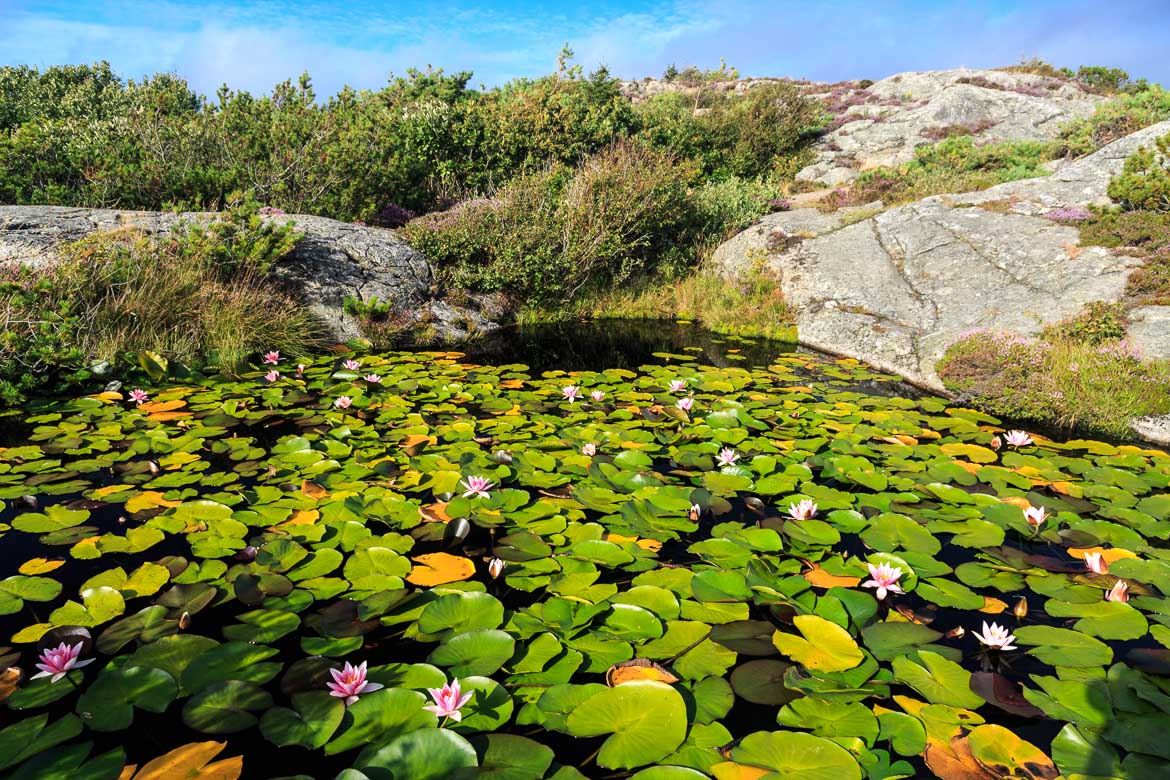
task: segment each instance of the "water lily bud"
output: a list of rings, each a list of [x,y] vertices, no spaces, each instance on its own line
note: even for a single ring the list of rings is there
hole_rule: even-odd
[[[190,625],[191,621],[191,617],[189,611],[184,611],[180,617],[178,623],[180,630],[186,630]]]
[[[990,446],[993,450],[999,450],[1002,445],[1002,439],[997,435],[991,439]]]
[[[951,639],[959,638],[965,635],[966,632],[964,627],[958,626],[945,633],[945,637]]]
[[[693,504],[690,508],[688,514],[688,518],[692,521],[698,521],[701,514],[701,507],[697,504]]]
[[[258,554],[259,548],[255,546],[249,545],[239,552],[235,557],[238,560],[249,562],[254,560]]]
[[[124,524],[127,522],[127,518],[124,516],[119,516],[116,521],[120,524]]]
[[[1022,620],[1028,615],[1028,605],[1026,597],[1021,596],[1016,603],[1013,609],[1013,614],[1017,617],[1015,618]]]
[[[493,579],[497,579],[501,574],[506,566],[505,561],[499,558],[492,558],[488,565],[488,572]]]
[[[156,475],[160,473],[161,469],[160,465],[154,460],[150,460],[148,463],[148,467],[152,475]]]

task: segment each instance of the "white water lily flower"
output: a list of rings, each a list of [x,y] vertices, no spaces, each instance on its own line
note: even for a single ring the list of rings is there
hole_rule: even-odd
[[[1006,627],[1002,627],[995,623],[988,624],[985,620],[982,626],[982,632],[975,632],[975,637],[984,645],[989,648],[1004,651],[1013,650],[1017,647],[1012,644],[1017,639]]]

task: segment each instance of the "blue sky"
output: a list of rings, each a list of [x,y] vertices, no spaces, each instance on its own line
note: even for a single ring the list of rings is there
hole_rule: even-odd
[[[0,64],[48,65],[109,60],[124,77],[169,70],[184,75],[199,92],[212,93],[221,83],[258,92],[308,69],[320,94],[331,94],[345,84],[361,87],[382,86],[389,72],[427,66],[475,70],[474,84],[495,85],[513,77],[539,75],[551,71],[561,44],[568,40],[586,69],[604,62],[621,77],[659,75],[668,63],[716,66],[721,55],[746,75],[779,75],[826,80],[881,77],[903,70],[1003,65],[1036,55],[1059,65],[1104,64],[1125,68],[1133,75],[1170,84],[1170,0],[905,0],[897,1],[629,0],[582,3],[539,3],[520,0],[498,3],[320,1],[216,0],[200,3],[175,0],[0,0]]]

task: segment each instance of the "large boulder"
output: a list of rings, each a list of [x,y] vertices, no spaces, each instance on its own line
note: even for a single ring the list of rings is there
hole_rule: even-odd
[[[1100,247],[1080,247],[1078,231],[1045,216],[1056,209],[1107,203],[1107,183],[1136,148],[1170,132],[1168,121],[1125,137],[1047,177],[1003,184],[977,193],[931,197],[884,211],[823,214],[810,208],[770,215],[717,248],[713,259],[720,272],[733,279],[760,263],[779,278],[784,297],[795,308],[799,340],[806,345],[864,360],[936,392],[946,392],[934,368],[948,346],[968,331],[985,328],[1036,336],[1047,325],[1078,313],[1087,302],[1121,300],[1128,277],[1141,261]],[[1135,311],[1136,337],[1147,358],[1170,358],[1166,307],[1145,307]]]
[[[360,335],[357,321],[343,310],[344,298],[352,296],[365,301],[389,302],[400,315],[427,323],[440,338],[457,340],[471,332],[496,327],[475,305],[456,307],[435,299],[435,276],[427,258],[391,230],[352,224],[310,215],[272,215],[264,218],[277,225],[291,221],[302,236],[296,247],[273,271],[277,279],[302,299],[318,318],[328,335],[340,341]],[[57,260],[59,247],[96,232],[131,228],[151,235],[169,231],[181,222],[206,222],[217,218],[217,214],[193,213],[144,212],[47,206],[0,206],[0,265],[14,262],[36,267]]]
[[[894,166],[913,160],[915,147],[935,142],[954,130],[972,135],[982,142],[1056,139],[1062,123],[1091,114],[1101,98],[1068,81],[1025,73],[964,68],[940,71],[910,72],[894,75],[865,87],[847,83],[821,95],[837,114],[828,131],[816,144],[816,160],[797,174],[797,179],[834,186],[854,180],[860,171],[877,166]]]

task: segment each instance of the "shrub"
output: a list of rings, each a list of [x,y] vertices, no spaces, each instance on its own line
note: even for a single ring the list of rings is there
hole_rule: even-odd
[[[33,269],[21,266],[0,266],[0,405],[15,405],[27,394],[46,386],[84,381],[89,376],[82,364],[83,353],[77,346],[77,336],[82,324],[71,301],[59,295],[56,284],[54,267]]]
[[[1062,128],[1061,141],[1066,155],[1077,156],[1087,154],[1131,133],[1170,118],[1170,92],[1157,85],[1143,85],[1139,89],[1125,93],[1099,104],[1094,113],[1088,117],[1071,121]]]
[[[1043,164],[1059,153],[1059,145],[1047,142],[1025,141],[979,145],[969,134],[950,137],[938,143],[917,147],[913,161],[897,168],[879,167],[861,173],[851,186],[840,190],[822,201],[821,207],[829,209],[881,200],[887,205],[915,200],[931,195],[984,189],[999,183],[1045,175],[1049,172]]]
[[[1148,257],[1142,267],[1134,271],[1127,280],[1126,294],[1144,302],[1170,305],[1170,246],[1166,246]]]
[[[1131,211],[1142,210],[1158,212],[1170,212],[1170,134],[1156,139],[1156,149],[1141,147],[1126,159],[1121,174],[1111,180],[1108,187],[1108,195],[1124,210]]]
[[[1017,336],[981,331],[966,335],[949,348],[935,369],[947,388],[979,404],[993,414],[1071,429],[1078,428],[1120,436],[1127,435],[1129,421],[1136,417],[1170,412],[1170,361],[1143,362],[1124,340],[1095,346],[1061,339],[1055,342],[1031,341]]]
[[[69,386],[89,379],[91,366],[104,362],[117,367],[135,363],[131,356],[148,350],[191,366],[209,365],[232,370],[259,349],[277,349],[292,355],[303,354],[315,345],[316,325],[302,304],[277,288],[266,271],[297,239],[288,226],[276,227],[259,224],[255,204],[241,206],[218,223],[181,225],[169,234],[151,237],[128,229],[96,234],[64,248],[62,261],[46,270],[8,269],[2,288],[4,336],[0,344],[0,395],[10,404],[20,395],[39,388]]]
[[[1048,341],[1066,341],[1094,346],[1123,339],[1125,337],[1128,323],[1126,306],[1122,304],[1098,301],[1087,304],[1082,312],[1059,323],[1046,327],[1041,336]]]
[[[1163,246],[1170,245],[1170,214],[1145,211],[1100,210],[1090,218],[1079,223],[1081,245],[1114,248],[1134,248],[1140,253],[1152,252]]]
[[[617,284],[642,271],[679,266],[689,261],[686,251],[695,217],[686,195],[695,174],[693,167],[679,162],[669,154],[632,142],[620,142],[571,169],[557,164],[519,178],[502,187],[491,200],[467,204],[451,212],[420,218],[406,226],[407,238],[439,263],[448,282],[479,290],[509,290],[528,302],[568,301],[586,284]]]

